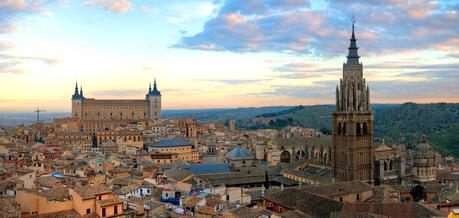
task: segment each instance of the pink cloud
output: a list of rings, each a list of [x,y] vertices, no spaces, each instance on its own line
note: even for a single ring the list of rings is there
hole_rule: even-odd
[[[20,10],[26,8],[27,5],[25,0],[3,0],[1,1],[0,2],[0,8],[9,9],[13,9]]]
[[[237,13],[230,13],[232,14],[228,14],[224,16],[224,18],[228,24],[232,25],[241,24],[239,23],[244,23],[245,21],[245,17]]]
[[[130,1],[126,0],[89,0],[83,3],[84,6],[97,6],[109,11],[116,13],[124,13],[128,11],[132,8],[133,4]]]
[[[427,0],[411,0],[413,1],[409,1],[409,3],[400,4],[400,5],[412,18],[417,19],[423,19],[430,15],[437,7],[437,3],[435,1]]]

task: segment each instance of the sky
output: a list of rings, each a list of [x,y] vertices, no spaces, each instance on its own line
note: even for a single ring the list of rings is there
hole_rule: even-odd
[[[162,96],[163,109],[175,109],[327,104],[334,103],[334,92],[341,76],[351,32],[351,17],[357,17],[355,27],[360,59],[364,67],[364,75],[371,90],[371,103],[434,102],[459,102],[459,0],[430,1],[414,0],[231,0],[0,0],[0,111],[32,111],[37,107],[53,111],[69,111],[75,82],[82,86],[86,97],[101,99],[143,99],[150,84],[156,76]]]

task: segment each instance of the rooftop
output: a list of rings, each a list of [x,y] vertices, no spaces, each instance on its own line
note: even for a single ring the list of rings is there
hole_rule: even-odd
[[[230,172],[230,168],[228,164],[226,163],[207,163],[203,164],[191,164],[185,167],[194,174],[196,175],[207,174],[213,174],[226,173]]]
[[[265,195],[265,199],[287,208],[291,210],[297,210],[309,216],[318,217],[329,217],[331,212],[336,211],[340,211],[343,206],[343,203],[330,199],[322,195],[312,193],[307,191],[303,189],[293,188],[288,188],[282,191],[269,194]]]
[[[179,138],[175,139],[164,139],[150,145],[152,147],[175,147],[188,146],[192,146],[192,145],[187,139],[183,138]]]
[[[79,186],[75,188],[75,192],[83,199],[95,198],[97,194],[98,195],[110,193],[111,193],[111,191],[108,187],[101,185],[97,185],[93,186]]]
[[[236,147],[229,152],[227,153],[225,157],[228,159],[233,159],[231,160],[238,159],[253,159],[254,157],[254,155],[249,150],[245,148],[240,145],[237,145]]]
[[[372,190],[372,187],[366,183],[365,183],[361,181],[350,181],[346,182],[342,182],[330,184],[305,186],[303,189],[309,192],[324,195],[330,197],[334,196],[350,194],[359,193]]]

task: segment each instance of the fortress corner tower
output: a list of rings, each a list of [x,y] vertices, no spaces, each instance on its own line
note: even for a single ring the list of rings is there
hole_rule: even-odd
[[[343,64],[343,74],[339,84],[336,88],[336,110],[332,113],[333,119],[333,172],[335,181],[350,181],[357,180],[372,183],[374,178],[373,153],[374,149],[373,145],[374,141],[374,114],[370,107],[370,91],[363,76],[363,65],[359,62],[358,49],[354,29],[354,21],[352,27],[352,34],[347,58],[347,62]]]

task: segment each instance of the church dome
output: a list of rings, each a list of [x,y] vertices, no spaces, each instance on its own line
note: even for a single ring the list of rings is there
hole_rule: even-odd
[[[426,140],[426,139],[424,135],[420,143],[415,147],[415,150],[416,154],[430,154],[434,151],[432,151],[432,147]]]
[[[227,153],[225,157],[228,159],[253,159],[254,157],[254,155],[247,149],[242,147],[242,145],[238,144],[236,147],[229,152]]]

